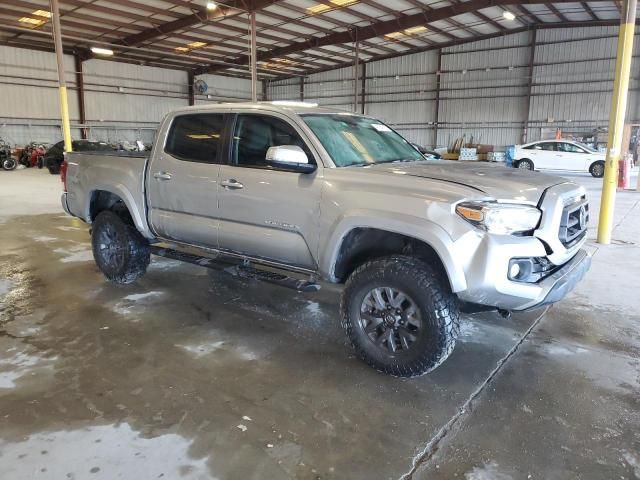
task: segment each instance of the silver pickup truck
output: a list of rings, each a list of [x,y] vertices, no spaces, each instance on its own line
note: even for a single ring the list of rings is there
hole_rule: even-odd
[[[273,102],[189,107],[169,113],[161,124],[150,156],[97,153],[70,153],[61,171],[65,189],[61,202],[66,212],[92,225],[92,247],[96,263],[112,283],[131,283],[144,274],[152,253],[231,271],[304,291],[319,289],[318,280],[342,284],[341,321],[356,352],[372,367],[396,376],[413,376],[430,372],[445,360],[453,349],[459,328],[459,312],[495,309],[503,313],[530,309],[560,301],[581,279],[590,266],[590,256],[581,248],[585,241],[589,209],[584,188],[559,177],[486,165],[426,160],[412,145],[385,124],[373,118],[302,104]]]

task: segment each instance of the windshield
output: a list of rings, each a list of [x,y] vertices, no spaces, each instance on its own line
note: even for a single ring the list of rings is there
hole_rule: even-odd
[[[354,115],[342,114],[303,114],[302,118],[317,137],[333,160],[336,166],[341,167],[405,161],[418,161],[426,159],[402,137],[385,125],[373,119]]]

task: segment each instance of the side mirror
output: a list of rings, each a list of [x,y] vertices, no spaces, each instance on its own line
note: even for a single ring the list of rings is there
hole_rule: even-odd
[[[266,154],[266,160],[268,164],[280,170],[302,173],[310,173],[316,170],[316,165],[310,164],[307,156],[300,146],[290,145],[283,145],[269,148]]]

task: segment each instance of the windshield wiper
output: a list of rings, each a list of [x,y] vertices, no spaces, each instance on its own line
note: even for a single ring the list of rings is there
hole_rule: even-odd
[[[426,158],[420,159],[408,158],[404,158],[406,159],[399,159],[391,161],[390,163],[398,163],[413,162],[417,162],[427,160]]]

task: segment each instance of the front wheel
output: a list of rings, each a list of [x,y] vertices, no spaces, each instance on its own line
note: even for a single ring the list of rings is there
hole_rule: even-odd
[[[411,377],[426,374],[443,363],[453,350],[459,329],[459,314],[456,297],[451,291],[447,281],[437,270],[416,258],[399,255],[394,255],[364,263],[352,273],[346,284],[341,303],[342,324],[357,354],[368,364],[379,371],[399,377]]]
[[[603,161],[597,161],[592,164],[589,169],[589,173],[594,177],[597,178],[601,178],[604,176],[605,164]]]
[[[131,223],[113,211],[107,210],[98,214],[94,222],[91,235],[93,256],[97,265],[110,282],[120,284],[129,284],[143,276],[150,262],[150,251],[148,242]]]
[[[516,165],[518,169],[529,170],[534,170],[534,166],[532,161],[527,159],[523,159],[523,160],[518,161]]]
[[[17,167],[17,163],[15,159],[11,158],[6,158],[2,163],[2,167],[6,170],[13,170]]]

